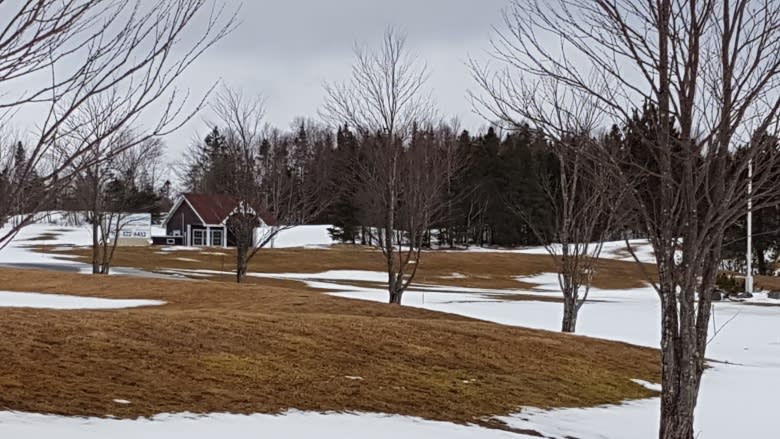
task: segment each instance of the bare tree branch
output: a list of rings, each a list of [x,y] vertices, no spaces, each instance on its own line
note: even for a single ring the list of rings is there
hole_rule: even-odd
[[[22,173],[29,176],[36,172],[45,186],[46,196],[17,224],[25,225],[83,169],[73,165],[80,163],[85,167],[94,164],[81,158],[89,155],[95,144],[129,126],[137,128],[137,143],[165,135],[178,128],[200,110],[206,97],[189,104],[189,92],[178,91],[174,83],[205,51],[236,27],[236,15],[227,13],[224,6],[205,0],[142,1],[94,0],[71,1],[39,0],[0,2],[0,110],[3,124],[13,124],[21,108],[36,108],[41,117],[29,143],[28,160]],[[77,146],[63,146],[86,122],[83,117],[97,101],[101,103],[101,115],[111,115],[110,122],[104,123],[98,136]],[[197,20],[204,20],[202,31],[190,45],[183,42]],[[153,110],[157,112],[156,123],[141,130],[140,116]],[[5,243],[19,231],[19,225],[0,231],[0,243]],[[0,221],[5,222],[11,212],[0,205]],[[11,185],[6,191],[19,191],[19,185]]]

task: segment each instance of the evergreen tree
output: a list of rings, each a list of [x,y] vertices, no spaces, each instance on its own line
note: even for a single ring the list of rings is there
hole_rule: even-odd
[[[186,165],[185,182],[185,189],[189,192],[209,193],[213,194],[225,192],[230,180],[230,171],[228,167],[227,144],[225,137],[216,126],[205,138],[202,144],[198,145],[190,151],[190,156]]]
[[[335,159],[333,161],[333,177],[336,181],[336,186],[342,188],[341,194],[329,209],[325,212],[324,216],[327,222],[334,225],[328,231],[334,240],[355,244],[358,240],[362,241],[360,231],[361,226],[359,218],[359,210],[355,201],[360,183],[354,164],[361,159],[358,141],[347,125],[338,128],[336,139]]]
[[[541,244],[529,226],[527,221],[533,221],[535,227],[541,232],[552,224],[550,207],[544,192],[545,182],[556,181],[559,170],[555,157],[548,149],[546,139],[542,135],[532,131],[529,126],[525,125],[505,139],[502,150],[502,162],[505,167],[501,176],[506,209],[501,210],[498,225],[502,239],[500,244],[512,246],[519,245],[537,245]],[[527,220],[521,221],[521,217]]]
[[[27,152],[22,142],[17,142],[14,152],[12,170],[8,176],[9,182],[17,187],[16,196],[16,200],[9,200],[13,204],[12,209],[13,214],[22,214],[29,213],[35,210],[44,196],[44,183],[35,168],[34,163],[29,162],[27,156]]]

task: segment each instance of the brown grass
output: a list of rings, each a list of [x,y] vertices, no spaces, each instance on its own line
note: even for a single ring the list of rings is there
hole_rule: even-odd
[[[485,252],[425,252],[422,257],[415,281],[419,283],[476,288],[503,289],[533,288],[534,285],[516,280],[517,276],[531,276],[556,271],[556,263],[549,255],[531,255],[515,253]],[[372,249],[349,246],[340,246],[330,249],[263,249],[250,263],[249,272],[278,273],[292,272],[299,273],[316,273],[332,270],[356,270],[383,271],[384,261],[380,252]],[[205,252],[222,252],[226,255],[216,255],[193,251],[162,252],[157,247],[137,248],[118,248],[114,262],[115,266],[135,267],[152,271],[168,268],[173,269],[204,269],[220,271],[231,271],[234,267],[233,251],[224,249],[210,249]],[[630,289],[645,286],[645,274],[636,262],[601,260],[594,281],[594,287],[606,289]],[[84,248],[58,252],[64,254],[89,257],[89,250]],[[453,273],[461,274],[464,278],[451,278]],[[51,248],[41,248],[42,251],[53,252]],[[197,262],[179,260],[196,258]],[[265,284],[265,279],[253,281]]]
[[[299,290],[208,281],[177,281],[95,276],[0,269],[0,287],[5,290],[62,293],[102,297],[159,299],[167,301],[166,306],[114,311],[67,311],[3,309],[0,327],[0,409],[74,415],[135,417],[167,412],[193,412],[276,413],[290,408],[319,411],[364,411],[403,414],[439,420],[491,424],[486,417],[517,412],[521,406],[552,407],[589,406],[651,396],[651,392],[629,381],[634,378],[655,381],[659,379],[658,351],[613,342],[505,326],[434,312],[337,298]],[[113,399],[129,399],[130,405],[115,404]]]

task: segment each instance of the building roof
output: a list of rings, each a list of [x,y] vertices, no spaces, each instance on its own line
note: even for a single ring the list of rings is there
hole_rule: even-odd
[[[171,209],[171,214],[177,210],[181,204],[185,201],[189,204],[198,216],[204,225],[219,225],[226,221],[235,210],[239,207],[240,201],[238,198],[228,195],[218,195],[191,193],[184,193]],[[275,218],[266,210],[261,210],[259,215],[263,222],[268,225],[275,224]],[[164,223],[168,222],[169,216]]]
[[[239,206],[239,200],[229,195],[213,195],[188,193],[183,195],[193,209],[204,223],[213,225],[220,224],[229,217],[232,212]]]

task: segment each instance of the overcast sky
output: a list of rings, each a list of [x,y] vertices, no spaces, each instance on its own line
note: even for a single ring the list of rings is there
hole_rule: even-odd
[[[407,33],[409,48],[428,64],[431,74],[429,85],[443,115],[460,117],[465,128],[475,129],[484,125],[484,121],[472,113],[465,92],[474,87],[465,64],[469,56],[485,59],[492,27],[501,23],[501,9],[508,5],[507,0],[244,0],[240,16],[242,23],[238,29],[204,55],[180,81],[181,88],[190,88],[193,93],[201,92],[217,79],[250,94],[262,93],[266,97],[267,121],[275,126],[288,127],[296,116],[315,116],[323,101],[322,81],[338,81],[348,78],[354,43],[374,47],[389,25]],[[204,113],[178,132],[167,139],[172,159],[195,138],[207,132],[208,113]],[[238,7],[242,2],[238,0],[225,0],[230,7]]]

